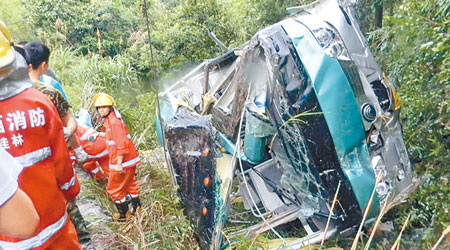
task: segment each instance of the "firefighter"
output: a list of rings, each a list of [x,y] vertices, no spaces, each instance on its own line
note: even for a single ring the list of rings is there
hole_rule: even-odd
[[[113,216],[120,221],[126,220],[128,211],[128,202],[127,197],[131,195],[131,202],[132,208],[131,213],[135,213],[140,206],[138,184],[135,177],[136,165],[141,162],[130,135],[127,128],[115,106],[115,103],[112,97],[104,93],[100,93],[94,96],[93,101],[99,115],[104,118],[103,127],[104,132],[98,135],[105,136],[109,155],[109,171],[110,171],[107,188],[107,191],[118,208],[119,213]]]
[[[75,137],[78,142],[87,154],[88,154],[89,158],[81,167],[89,173],[91,177],[99,181],[102,181],[106,178],[104,177],[109,175],[109,157],[105,137],[98,137],[98,132],[91,128],[79,124],[75,133]]]
[[[68,159],[69,155],[67,146],[65,142],[62,122],[53,103],[43,94],[36,89],[32,88],[33,84],[28,77],[25,59],[12,48],[11,36],[4,23],[0,20],[0,145],[24,167],[18,178],[19,187],[30,197],[40,217],[40,221],[36,234],[28,239],[24,239],[0,235],[0,248],[9,249],[81,249],[74,227],[66,210],[66,201],[73,201],[80,190],[80,186]]]

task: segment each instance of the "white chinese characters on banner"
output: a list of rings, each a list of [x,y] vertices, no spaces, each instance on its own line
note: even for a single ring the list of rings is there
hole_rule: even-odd
[[[22,146],[24,142],[23,137],[20,133],[18,134],[13,134],[11,138],[12,142],[12,143],[15,147]]]
[[[0,146],[4,148],[2,149],[9,149],[10,147],[8,139],[4,137],[3,137],[1,138],[0,139]]]
[[[41,108],[37,107],[39,108],[33,109],[28,111],[30,120],[30,124],[32,128],[35,127],[44,126],[45,124],[45,119],[44,112]]]
[[[5,133],[5,131],[2,119],[3,117],[4,116],[0,115],[0,133]]]
[[[13,113],[8,113],[7,116],[6,120],[9,122],[9,131],[17,131],[21,129],[26,129],[27,127],[26,119],[24,111],[16,111]]]
[[[14,112],[0,115],[0,134],[6,134],[5,126],[11,132],[18,132],[22,130],[44,126],[46,123],[44,110],[39,107],[25,111],[17,110]],[[6,149],[10,149],[12,145],[15,147],[19,147],[23,145],[25,141],[23,135],[20,133],[13,133],[9,138],[4,136],[0,136],[0,147]],[[26,114],[28,114],[29,123],[27,123],[27,119]],[[4,123],[3,119],[4,115],[6,118]]]

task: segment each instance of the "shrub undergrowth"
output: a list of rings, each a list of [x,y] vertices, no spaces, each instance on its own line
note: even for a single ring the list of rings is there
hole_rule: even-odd
[[[223,52],[208,38],[207,31],[213,31],[227,46],[234,47],[249,39],[255,31],[281,19],[285,13],[280,10],[296,1],[255,0],[209,1],[168,1],[148,0],[148,10],[152,43],[148,46],[148,36],[145,20],[140,15],[143,9],[143,2],[128,1],[70,0],[66,1],[36,0],[29,1],[11,0],[0,6],[0,17],[7,22],[16,40],[41,40],[52,48],[50,65],[60,80],[69,99],[74,112],[83,107],[93,112],[92,97],[99,92],[106,92],[114,97],[135,142],[142,152],[156,147],[155,119],[157,79],[209,57],[216,56]],[[364,13],[371,13],[375,4],[386,4],[382,28],[362,27],[372,31],[366,35],[377,59],[396,85],[402,101],[402,119],[406,143],[415,171],[421,179],[420,185],[407,202],[391,211],[384,219],[394,221],[395,235],[409,214],[411,222],[405,232],[403,246],[410,247],[413,243],[422,249],[430,249],[450,222],[450,170],[449,166],[450,158],[450,36],[449,28],[450,4],[448,0],[365,0],[372,5],[361,6]],[[138,171],[143,199],[143,213],[126,224],[111,223],[106,226],[115,229],[117,241],[112,241],[111,247],[117,249],[130,249],[136,246],[149,249],[198,249],[191,227],[185,218],[166,169],[160,162],[143,163]],[[271,236],[264,235],[254,240],[238,236],[229,236],[225,231],[225,240],[229,240],[232,248],[243,249],[260,247]],[[87,181],[90,194],[97,197],[108,214],[116,211],[102,187]],[[370,17],[360,23],[369,26]],[[330,242],[337,246],[346,242]]]

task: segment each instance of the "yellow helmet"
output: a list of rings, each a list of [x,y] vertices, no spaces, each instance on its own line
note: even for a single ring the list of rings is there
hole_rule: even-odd
[[[12,48],[12,39],[10,34],[4,22],[0,20],[0,69],[11,64],[14,60],[15,56],[14,52]]]
[[[95,95],[93,99],[94,105],[95,107],[108,106],[114,106],[116,105],[114,100],[110,95],[103,93],[99,93]]]

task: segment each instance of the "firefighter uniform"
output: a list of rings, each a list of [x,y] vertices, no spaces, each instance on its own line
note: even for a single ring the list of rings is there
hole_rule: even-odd
[[[37,235],[27,240],[19,239],[0,235],[0,247],[7,249],[23,249],[33,248],[42,249],[53,246],[58,247],[64,246],[69,247],[64,249],[79,249],[77,234],[69,235],[70,230],[73,226],[67,214],[65,200],[73,200],[79,192],[80,187],[72,168],[68,163],[68,151],[63,134],[62,123],[53,104],[38,90],[30,88],[15,96],[0,102],[0,112],[2,127],[0,136],[3,143],[3,147],[25,167],[18,179],[19,186],[32,200],[40,217],[40,222]]]
[[[141,162],[124,122],[116,116],[115,112],[110,112],[103,125],[103,128],[106,133],[106,141],[110,158],[109,165],[110,173],[107,188],[107,193],[111,196],[113,201],[117,203],[125,203],[127,194],[130,194],[133,199],[139,196],[138,184],[135,175],[136,165]],[[117,160],[118,156],[124,156],[122,164],[124,173],[120,174],[116,172]]]
[[[79,144],[84,150],[88,155],[88,159],[82,166],[91,176],[97,180],[102,180],[106,177],[103,176],[109,176],[109,157],[106,142],[106,138],[97,136],[98,132],[91,128],[85,126],[79,125],[75,133],[75,137]],[[101,168],[101,170],[97,165],[97,161]],[[95,140],[92,139],[95,134]]]
[[[33,88],[27,73],[27,66],[24,58],[10,47],[10,36],[4,25],[0,20],[0,52],[13,53],[13,61],[9,55],[0,54],[0,145],[18,161],[24,168],[18,176],[19,187],[30,197],[40,217],[40,221],[36,235],[27,239],[16,238],[0,235],[0,249],[81,249],[76,233],[66,211],[66,200],[73,200],[80,191],[80,186],[72,168],[68,163],[68,149],[64,139],[62,122],[52,102],[40,92]],[[9,43],[4,43],[5,39]]]
[[[102,93],[94,96],[94,103],[96,107],[110,106],[111,110],[104,120],[103,126],[106,136],[106,140],[109,156],[109,167],[110,173],[107,188],[108,193],[116,204],[120,214],[120,219],[123,219],[126,215],[128,208],[127,196],[130,195],[134,213],[140,205],[138,184],[135,175],[136,167],[141,161],[127,128],[120,115],[113,105],[115,104],[113,99],[108,95]],[[122,165],[123,169],[123,173],[117,172],[118,160],[123,155]]]

